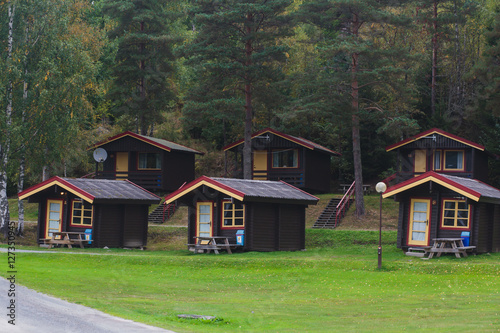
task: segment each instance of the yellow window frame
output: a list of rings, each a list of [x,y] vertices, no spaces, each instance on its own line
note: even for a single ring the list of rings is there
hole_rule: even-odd
[[[241,228],[245,226],[245,205],[241,203],[231,203],[231,201],[222,201],[222,228]],[[241,221],[241,224],[236,224],[237,221]],[[238,204],[242,208],[236,208]],[[242,216],[236,216],[240,214]],[[228,222],[230,224],[225,224]]]
[[[442,170],[447,171],[464,171],[465,169],[465,151],[461,150],[443,150],[442,159]],[[448,168],[446,167],[447,161],[447,153],[450,152],[458,152],[462,153],[462,159],[461,163],[462,167],[460,168]]]
[[[467,205],[465,209],[459,209],[459,203],[465,203],[465,200],[449,199],[443,199],[442,204],[441,224],[441,228],[448,229],[466,229],[466,230],[470,229],[471,206]],[[465,226],[458,225],[458,220],[466,220],[467,222]],[[454,208],[446,208],[446,203],[454,203]],[[459,217],[459,212],[467,212],[467,217]],[[445,221],[451,221],[452,220],[454,225],[445,225]],[[450,213],[453,212],[453,216],[446,216],[446,213]]]
[[[79,199],[73,199],[72,202],[71,225],[74,226],[80,226],[91,227],[93,223],[93,206]],[[75,207],[77,203],[81,204],[81,208],[77,208]],[[90,210],[90,216],[85,216],[85,212],[89,212]],[[90,223],[84,223],[85,220],[90,220]],[[80,220],[80,222],[75,222],[75,218]],[[90,205],[90,208],[87,207]]]

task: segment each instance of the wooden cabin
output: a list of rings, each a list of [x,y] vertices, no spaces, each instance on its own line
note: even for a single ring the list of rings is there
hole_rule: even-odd
[[[321,192],[325,193],[330,191],[331,161],[331,156],[341,156],[341,154],[306,139],[285,134],[271,128],[267,128],[252,134],[252,148],[253,180],[282,180],[298,188],[314,192]],[[223,148],[226,154],[227,161],[229,152],[233,153],[236,169],[229,176],[242,179],[243,161],[242,156],[244,140],[242,139]]]
[[[443,174],[448,174],[456,176],[477,179],[483,181],[487,181],[488,171],[488,157],[493,155],[486,151],[484,146],[470,141],[439,129],[433,128],[387,147],[386,152],[395,151],[397,154],[397,167],[396,182],[400,182],[422,174],[429,171],[434,171]]]
[[[29,188],[19,193],[19,199],[28,199],[28,202],[35,202],[39,204],[37,233],[38,243],[43,244],[45,240],[52,239],[52,232],[91,232],[91,247],[142,247],[147,245],[148,221],[148,209],[151,204],[158,204],[161,198],[129,181],[96,179],[81,179],[62,178],[56,176]]]
[[[305,210],[308,205],[316,204],[320,199],[282,181],[266,181],[218,178],[211,178],[203,176],[172,193],[166,197],[166,204],[176,201],[180,204],[189,206],[188,223],[188,243],[194,243],[195,237],[201,237],[223,236],[228,238],[231,244],[236,243],[236,234],[244,232],[244,243],[241,248],[246,251],[288,251],[301,250],[305,248]]]
[[[109,138],[94,145],[90,149],[102,148],[106,150],[108,158],[103,163],[102,171],[97,171],[96,178],[121,180],[127,179],[147,190],[169,192],[177,189],[183,184],[195,179],[195,155],[204,155],[201,152],[176,143],[161,139],[146,136],[127,131]]]
[[[487,164],[488,157],[493,155],[486,152],[483,146],[437,129],[432,129],[388,147],[387,151],[397,150],[399,163],[397,178],[398,182],[383,193],[384,198],[393,196],[399,204],[399,213],[397,246],[405,251],[410,247],[424,247],[432,245],[432,238],[455,238],[468,237],[469,245],[476,247],[475,252],[500,252],[500,191],[484,182],[488,173]]]

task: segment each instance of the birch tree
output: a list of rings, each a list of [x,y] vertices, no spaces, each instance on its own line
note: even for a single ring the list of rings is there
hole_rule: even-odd
[[[11,137],[12,116],[13,94],[12,59],[12,55],[14,39],[14,27],[15,3],[11,1],[7,3],[8,9],[8,25],[7,48],[7,58],[5,64],[5,70],[8,76],[6,90],[6,106],[4,115],[4,119],[0,144],[0,215],[1,221],[0,228],[6,236],[10,223],[10,215],[8,202],[7,189],[8,183],[7,168],[9,160]]]

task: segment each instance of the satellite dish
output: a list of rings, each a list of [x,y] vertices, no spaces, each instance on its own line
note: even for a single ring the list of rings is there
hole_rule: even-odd
[[[105,161],[107,157],[107,153],[105,149],[101,148],[97,148],[93,153],[93,156],[96,162],[103,162]]]

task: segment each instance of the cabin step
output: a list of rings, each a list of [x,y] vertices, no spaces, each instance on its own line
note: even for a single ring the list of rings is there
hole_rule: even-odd
[[[408,256],[421,257],[421,258],[424,257],[425,253],[426,252],[406,252],[405,254]]]

